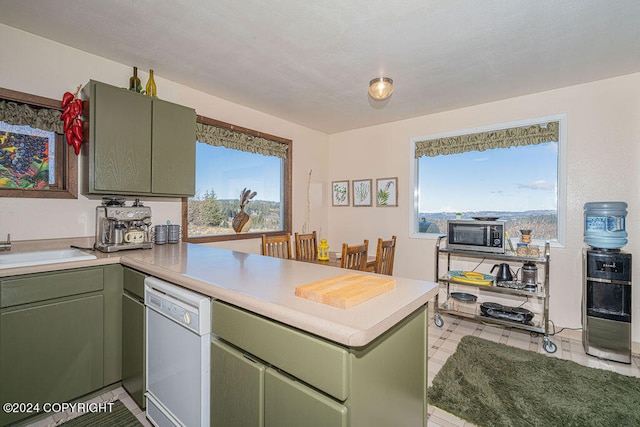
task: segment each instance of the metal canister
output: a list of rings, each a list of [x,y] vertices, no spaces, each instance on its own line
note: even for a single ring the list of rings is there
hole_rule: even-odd
[[[113,235],[111,240],[113,244],[122,244],[124,240],[124,235],[126,231],[126,227],[124,223],[121,221],[117,221],[114,226],[112,232],[113,230]]]
[[[537,269],[538,271],[536,264],[532,262],[526,262],[523,266],[521,270],[521,279],[525,284],[536,285],[538,284]]]

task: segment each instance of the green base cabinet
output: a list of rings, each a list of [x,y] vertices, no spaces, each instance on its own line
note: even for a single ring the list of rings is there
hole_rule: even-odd
[[[120,381],[121,375],[121,317],[122,267],[117,264],[103,267],[75,269],[49,273],[42,273],[0,278],[0,404],[11,403],[38,403],[41,411],[44,403],[60,403],[70,401]],[[0,411],[0,426],[34,416],[36,412],[9,413]]]
[[[64,402],[103,387],[103,295],[92,295],[0,313],[0,401],[4,404],[8,402],[25,403],[40,403],[40,409],[45,402]],[[1,411],[0,426],[35,414],[31,413],[8,413]]]
[[[121,297],[122,301],[122,385],[132,397],[139,407],[143,409],[146,407],[146,399],[144,395],[146,388],[145,360],[146,356],[145,345],[145,337],[146,319],[144,303],[144,274],[126,267],[124,267],[124,292]]]
[[[219,301],[214,301],[212,309],[212,332],[216,335],[212,345],[212,376],[211,380],[212,426],[216,421],[216,413],[226,415],[225,408],[233,406],[233,414],[260,413],[260,404],[264,407],[262,416],[223,419],[231,425],[278,427],[326,427],[427,426],[427,342],[428,320],[427,305],[423,306],[366,346],[358,348],[346,347],[281,324]],[[245,368],[232,368],[234,364]]]
[[[91,80],[84,90],[85,99],[89,99],[89,107],[85,109],[85,118],[88,123],[88,132],[85,136],[90,143],[82,150],[88,175],[84,191],[90,194],[115,194],[159,196],[192,196],[195,191],[195,135],[196,115],[193,109]]]
[[[121,297],[123,292],[123,267],[119,264],[115,264],[102,267],[104,279],[104,288],[103,292],[104,298],[104,386],[110,385],[120,381],[122,377],[122,303]]]
[[[347,408],[340,403],[314,390],[290,377],[284,375],[271,368],[266,370],[265,379],[265,426],[294,427],[326,427],[330,426],[345,427],[349,425]]]
[[[211,415],[211,427],[244,426],[251,426],[260,427],[264,426],[264,383],[265,365],[251,358],[234,348],[214,338],[211,344],[211,391],[212,395],[210,411]]]

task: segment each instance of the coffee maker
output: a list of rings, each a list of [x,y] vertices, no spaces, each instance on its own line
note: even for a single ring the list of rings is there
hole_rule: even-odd
[[[95,249],[104,252],[113,252],[131,249],[150,249],[153,245],[150,237],[151,217],[151,207],[145,207],[137,198],[132,206],[125,206],[125,198],[105,197],[102,201],[102,205],[96,208],[96,238]]]

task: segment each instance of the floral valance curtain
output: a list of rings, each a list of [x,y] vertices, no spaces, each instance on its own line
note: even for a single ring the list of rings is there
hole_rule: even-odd
[[[415,159],[423,156],[434,157],[443,154],[455,154],[472,151],[482,151],[495,148],[508,148],[514,146],[521,146],[537,144],[553,141],[558,141],[559,135],[559,122],[550,122],[546,124],[539,124],[528,126],[476,133],[436,139],[419,141],[415,142]]]
[[[63,134],[63,123],[60,118],[61,114],[60,110],[45,108],[33,108],[26,104],[20,104],[12,101],[0,100],[0,120],[11,125],[22,126],[29,126],[51,132]]]
[[[288,145],[280,142],[232,130],[198,122],[196,125],[196,137],[197,141],[215,146],[221,146],[227,148],[286,159],[287,157]]]

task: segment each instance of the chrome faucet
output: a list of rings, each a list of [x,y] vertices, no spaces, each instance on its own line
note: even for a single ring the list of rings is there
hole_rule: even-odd
[[[10,234],[7,234],[7,238],[6,242],[0,242],[0,251],[10,251],[11,249],[11,247]]]

